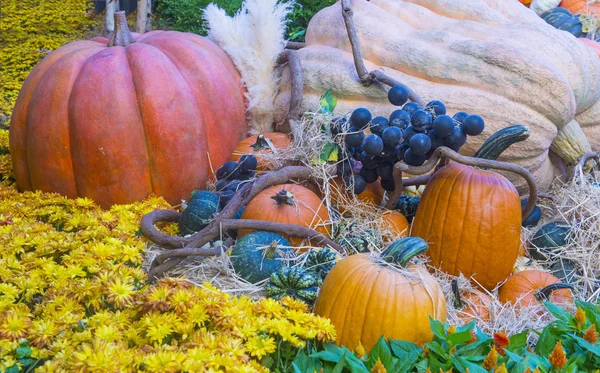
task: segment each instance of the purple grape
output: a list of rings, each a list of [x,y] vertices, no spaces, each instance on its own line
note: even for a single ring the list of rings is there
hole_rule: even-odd
[[[453,120],[462,124],[463,120],[468,116],[468,113],[464,112],[456,112],[452,117]]]
[[[466,135],[472,136],[476,136],[482,133],[484,129],[485,124],[483,119],[479,115],[471,114],[464,118],[462,125],[462,128]]]
[[[411,123],[413,128],[417,131],[421,132],[425,130],[428,126],[432,125],[433,121],[433,117],[429,112],[422,110],[417,110],[412,114],[411,119]]]
[[[433,129],[437,135],[441,137],[445,137],[449,135],[453,132],[454,128],[454,120],[450,116],[444,115],[439,115],[433,122]]]
[[[370,124],[370,129],[372,133],[376,134],[381,136],[382,132],[389,126],[389,122],[388,119],[382,116],[374,117]]]
[[[354,111],[350,117],[350,121],[351,125],[358,128],[363,129],[368,125],[372,118],[370,111],[364,108],[359,108],[355,110]]]
[[[411,117],[409,113],[403,110],[395,110],[390,116],[389,125],[392,126],[398,127],[402,129],[403,129],[407,128],[410,124],[411,120]]]
[[[419,166],[423,164],[426,160],[426,159],[425,155],[419,155],[415,154],[410,150],[412,149],[407,149],[404,155],[404,162],[408,165],[415,166]]]
[[[363,141],[365,137],[365,133],[362,131],[352,131],[355,129],[351,129],[351,130],[352,132],[346,135],[345,141],[348,146],[350,147],[354,147],[361,146]]]
[[[381,153],[384,147],[384,143],[381,137],[375,134],[371,134],[364,139],[362,143],[362,147],[367,154],[373,156],[377,155]]]
[[[397,106],[401,106],[405,104],[407,102],[408,98],[408,90],[402,86],[398,85],[393,87],[388,91],[388,99],[392,105]]]
[[[410,102],[406,104],[405,104],[402,109],[403,110],[407,112],[412,116],[413,113],[422,108],[415,102]]]
[[[378,180],[378,175],[376,169],[369,169],[365,167],[364,167],[360,170],[359,175],[362,176],[366,183],[373,183]]]
[[[446,137],[445,137],[444,141],[446,146],[453,149],[458,149],[463,146],[466,142],[467,141],[467,137],[460,127],[455,127],[452,134]]]
[[[393,148],[400,143],[401,140],[403,135],[402,131],[399,127],[390,126],[384,130],[382,136],[383,142],[385,147],[389,148]]]
[[[443,102],[437,100],[429,102],[426,106],[426,110],[428,110],[433,111],[433,112],[436,116],[441,115],[445,115],[446,113],[446,107]]]
[[[422,133],[418,133],[411,138],[409,142],[410,149],[414,154],[419,155],[425,155],[431,148],[431,141],[428,135]]]
[[[409,126],[404,132],[404,141],[408,143],[409,142],[411,137],[418,133],[412,126]]]

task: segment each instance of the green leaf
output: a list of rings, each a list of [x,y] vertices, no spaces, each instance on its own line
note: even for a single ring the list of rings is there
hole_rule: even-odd
[[[535,347],[535,351],[538,355],[543,356],[548,356],[551,352],[557,342],[551,331],[551,326],[549,325],[544,328],[539,338]]]
[[[407,355],[413,352],[417,352],[418,354],[422,354],[422,349],[416,344],[408,341],[394,340],[390,340],[389,343],[392,351],[396,357],[403,358]]]
[[[17,359],[22,359],[31,356],[32,352],[32,350],[28,347],[20,347],[15,350],[15,354]]]
[[[322,366],[318,359],[307,356],[303,349],[301,350],[292,364],[294,369],[294,373],[319,372]]]
[[[371,370],[376,363],[379,358],[387,370],[392,363],[392,355],[384,336],[381,336],[377,343],[373,347],[370,352],[366,361],[366,365],[367,369]]]
[[[520,364],[523,362],[524,358],[518,354],[515,353],[510,351],[511,350],[506,349],[505,351],[506,355],[507,356],[514,362],[518,364]]]
[[[570,318],[572,318],[571,314],[565,310],[550,302],[543,302],[546,307],[551,314],[559,320],[565,322],[565,323],[569,323]]]
[[[36,362],[38,361],[33,359],[28,358],[26,359],[19,359],[18,361],[23,367],[27,367]]]
[[[523,332],[518,334],[513,335],[509,339],[509,344],[508,349],[511,351],[518,352],[523,349],[527,347],[527,342],[528,332],[527,330]]]
[[[471,334],[469,330],[465,330],[467,331],[456,332],[448,336],[448,341],[454,345],[470,341],[472,338]]]
[[[393,372],[398,373],[402,373],[409,372],[415,365],[421,356],[421,350],[415,350],[408,352],[405,356],[401,358],[399,363],[396,366]]]
[[[444,349],[440,343],[434,341],[434,342],[429,343],[426,345],[430,350],[430,352],[434,352],[436,354],[440,357],[445,359],[448,358],[448,354]],[[430,354],[430,356],[432,355],[434,354]]]
[[[346,353],[344,353],[339,361],[335,366],[332,371],[332,373],[342,373],[342,371],[346,364],[345,362],[346,360]]]
[[[7,373],[19,373],[20,370],[19,369],[18,365],[14,365],[8,368],[3,372]]]
[[[342,350],[339,347],[329,343],[324,345],[325,350],[315,353],[311,354],[309,357],[313,358],[317,358],[326,361],[337,363],[341,358],[343,354]]]
[[[600,357],[600,346],[593,345],[584,339],[579,337],[574,334],[570,334],[571,337],[576,341],[579,346],[598,357]]]
[[[320,154],[318,159],[313,158],[312,163],[315,165],[322,165],[328,162],[337,162],[339,158],[339,147],[336,143],[328,142],[324,147]]]
[[[425,373],[429,367],[428,366],[428,361],[426,360],[421,360],[420,362],[416,364],[417,372],[420,373]]]
[[[469,369],[470,373],[489,373],[479,365],[473,363],[468,361],[468,360],[461,356],[453,356],[454,367],[459,370],[459,372],[463,373],[466,372],[466,369]]]
[[[462,326],[457,327],[456,330],[457,334],[459,332],[469,331],[474,330],[474,329],[476,325],[476,321],[474,320],[472,320],[472,321]]]
[[[441,322],[429,317],[430,325],[430,327],[434,335],[435,336],[441,340],[444,341],[446,340],[445,328],[443,324]]]
[[[332,114],[337,104],[337,97],[335,97],[332,93],[331,89],[328,89],[325,94],[321,96],[320,101],[320,113],[328,113]]]
[[[473,343],[464,345],[457,348],[457,354],[461,356],[486,356],[490,348],[490,340],[483,340],[479,341]]]

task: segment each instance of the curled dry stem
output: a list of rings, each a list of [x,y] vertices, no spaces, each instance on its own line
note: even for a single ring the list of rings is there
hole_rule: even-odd
[[[306,43],[302,42],[298,42],[288,41],[286,44],[286,49],[297,50],[301,49],[305,47],[306,47]]]
[[[302,111],[303,95],[303,73],[300,59],[296,50],[288,49],[282,51],[278,57],[277,64],[279,66],[287,63],[290,73],[291,79],[290,106],[287,114],[282,123],[277,125],[277,130],[284,133],[288,134],[292,132],[291,123],[300,119],[303,113]]]
[[[393,174],[395,185],[394,190],[389,197],[385,207],[386,209],[390,210],[394,208],[403,191],[403,186],[402,171],[397,168],[393,168]]]
[[[597,165],[600,160],[600,153],[594,152],[589,152],[587,153],[586,153],[581,157],[579,162],[577,166],[579,168],[583,171],[585,172],[589,172]],[[590,162],[590,160],[595,160],[595,162]]]
[[[410,100],[417,103],[420,107],[425,107],[425,101],[410,88],[404,84],[388,76],[381,71],[377,70],[369,72],[366,67],[363,60],[360,44],[353,20],[353,12],[351,4],[351,0],[341,0],[342,12],[349,39],[351,46],[354,62],[360,82],[369,87],[375,80],[391,87],[398,85],[400,85],[408,91]]]
[[[434,153],[429,160],[420,166],[410,166],[403,163],[397,163],[396,168],[413,175],[423,175],[436,168],[440,160],[445,158],[462,164],[474,167],[495,169],[515,173],[524,178],[528,184],[530,197],[527,204],[523,210],[522,217],[528,217],[533,209],[537,200],[538,192],[534,178],[528,170],[520,166],[514,164],[492,160],[470,157],[461,155],[446,147],[439,147]]]
[[[243,187],[217,216],[201,231],[187,237],[180,237],[167,235],[159,231],[154,225],[159,222],[174,222],[179,220],[181,214],[170,210],[157,210],[145,215],[141,222],[141,231],[149,240],[163,247],[171,249],[180,249],[167,252],[161,255],[157,262],[152,264],[152,268],[149,274],[149,281],[153,281],[180,263],[188,256],[210,256],[219,255],[222,249],[197,249],[218,238],[223,230],[244,229],[250,229],[263,230],[282,233],[288,235],[306,238],[339,251],[344,250],[341,246],[318,232],[312,229],[294,225],[260,221],[233,219],[241,207],[246,205],[259,193],[269,187],[287,182],[292,179],[299,180],[308,180],[313,176],[310,167],[300,166],[288,166],[276,171],[270,172]]]

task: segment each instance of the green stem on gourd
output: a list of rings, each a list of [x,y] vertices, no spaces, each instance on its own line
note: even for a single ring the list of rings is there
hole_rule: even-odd
[[[535,294],[536,299],[541,302],[543,301],[547,301],[549,298],[552,292],[557,291],[555,290],[566,289],[573,290],[574,286],[570,284],[564,283],[556,283],[547,286],[543,288],[536,291]]]
[[[427,243],[422,238],[416,237],[407,237],[394,242],[380,255],[386,262],[397,265],[404,268],[410,261],[414,257],[427,251],[428,247]]]
[[[117,11],[114,15],[114,20],[115,27],[114,31],[111,35],[107,44],[108,47],[117,46],[121,46],[123,47],[136,42],[135,38],[131,33],[128,27],[127,22],[126,15],[125,11]]]
[[[283,189],[273,196],[270,198],[274,199],[277,205],[280,206],[285,204],[286,205],[294,206],[294,195],[290,192],[289,192],[284,189]]]
[[[474,157],[477,158],[492,160],[497,160],[500,155],[509,147],[513,144],[519,142],[526,140],[530,135],[530,131],[527,126],[519,125],[512,126],[502,129],[490,136],[476,152]]]
[[[451,287],[455,302],[455,308],[459,310],[463,309],[464,308],[464,304],[462,300],[459,288],[457,279],[453,279],[451,282]]]
[[[258,151],[269,148],[269,144],[267,140],[263,134],[259,134],[257,137],[256,142],[250,146],[252,147],[254,151]]]
[[[277,251],[278,246],[278,242],[277,241],[273,241],[265,250],[264,257],[268,259],[274,259],[275,256]]]

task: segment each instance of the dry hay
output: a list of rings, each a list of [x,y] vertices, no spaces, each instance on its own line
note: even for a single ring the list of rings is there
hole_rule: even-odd
[[[272,155],[265,155],[271,165],[278,167],[291,164],[311,166],[318,183],[309,187],[319,189],[332,217],[332,231],[342,236],[349,234],[366,238],[369,251],[379,253],[384,249],[385,243],[396,239],[383,223],[378,206],[361,202],[351,193],[345,193],[332,181],[336,165],[331,163],[320,164],[316,161],[324,148],[331,140],[331,135],[322,129],[333,119],[329,114],[308,113],[294,129],[292,147]],[[600,242],[600,187],[594,184],[599,179],[579,172],[569,184],[556,184],[553,192],[555,200],[541,199],[537,202],[543,213],[542,222],[531,229],[524,228],[522,237],[524,246],[539,227],[550,221],[565,220],[573,226],[573,243],[555,252],[551,260],[573,260],[583,273],[574,279],[575,298],[592,301],[600,296],[596,277],[600,277],[600,258],[598,254]],[[186,278],[199,285],[207,281],[234,295],[244,294],[254,298],[262,297],[264,282],[251,284],[236,275],[228,255],[224,253],[220,256],[205,259],[189,258],[166,275]],[[528,330],[540,330],[553,319],[543,306],[516,307],[499,303],[496,289],[488,293],[492,300],[490,306],[490,320],[477,320],[477,325],[488,334],[505,330],[509,336]],[[451,282],[454,277],[433,269],[434,276],[438,279],[447,299],[448,322],[461,325],[451,289]],[[551,261],[541,262],[524,257],[520,257],[514,270],[537,269],[548,271]],[[461,276],[457,279],[462,291],[472,291],[480,288]],[[151,246],[147,251],[146,268],[156,255],[164,250]],[[290,261],[289,266],[302,266],[306,260],[306,253],[298,255]],[[421,255],[414,262],[427,266],[427,257]],[[343,134],[335,139],[344,152]],[[534,333],[529,333],[530,343],[538,337]],[[348,251],[343,256],[349,255],[356,251],[347,246]],[[335,200],[339,209],[331,208]],[[209,185],[207,189],[214,189],[214,185]],[[344,211],[343,217],[338,210]]]

